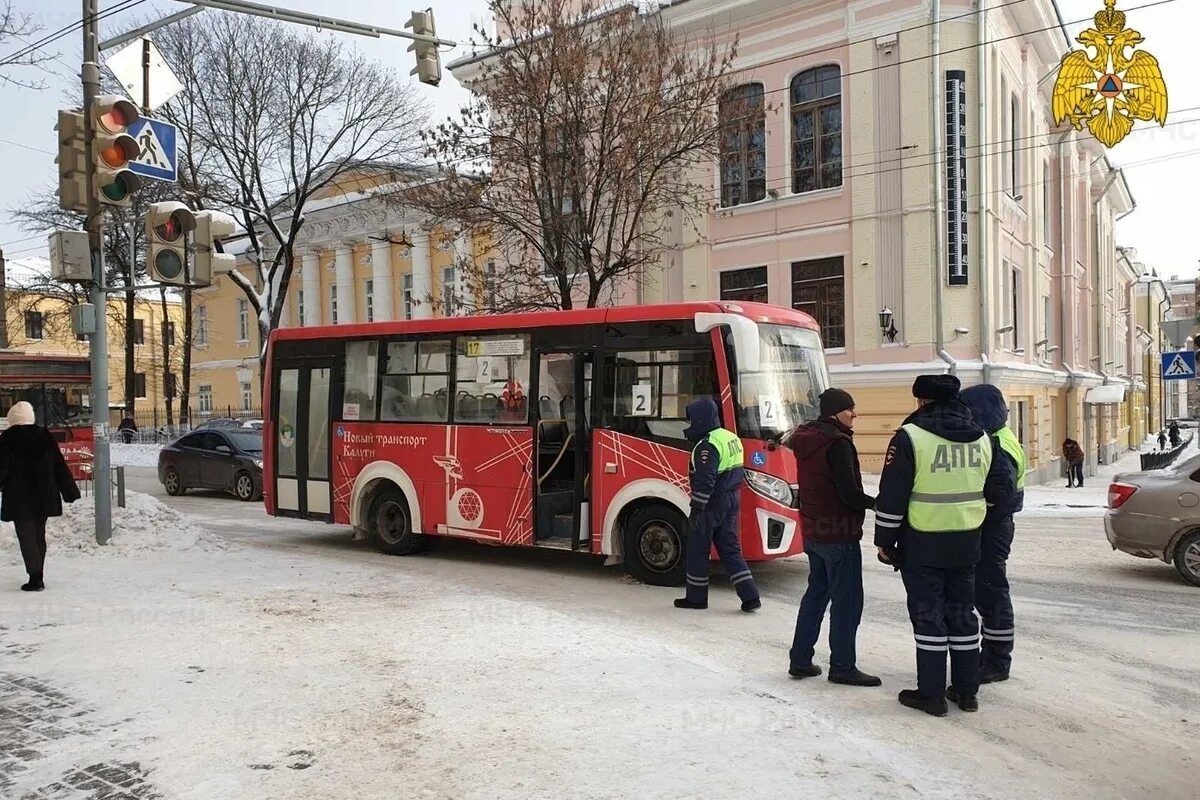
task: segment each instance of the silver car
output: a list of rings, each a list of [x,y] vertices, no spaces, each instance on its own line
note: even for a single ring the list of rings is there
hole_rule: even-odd
[[[1120,474],[1114,477],[1109,489],[1105,526],[1108,540],[1114,549],[1142,558],[1155,558],[1174,564],[1180,575],[1190,583],[1200,586],[1200,455],[1193,456],[1168,468],[1144,472]]]

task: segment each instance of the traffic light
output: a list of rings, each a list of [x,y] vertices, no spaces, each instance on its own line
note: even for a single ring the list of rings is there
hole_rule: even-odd
[[[148,270],[153,280],[159,283],[174,285],[186,285],[188,277],[187,270],[187,234],[196,228],[197,220],[191,211],[181,202],[170,201],[151,204],[145,216],[145,234],[149,245]]]
[[[135,104],[118,96],[109,95],[96,98],[93,107],[94,137],[92,145],[92,158],[96,172],[95,188],[97,200],[101,203],[116,206],[129,206],[130,196],[141,188],[143,180],[129,169],[129,163],[140,155],[140,147],[127,129],[141,118]]]
[[[419,76],[420,82],[434,86],[439,86],[441,75],[440,59],[437,42],[414,40],[407,50],[416,53],[416,66],[409,74]],[[412,29],[414,34],[436,38],[435,22],[432,8],[424,11],[415,11],[404,27]]]
[[[212,284],[213,274],[231,272],[236,262],[236,256],[215,251],[215,242],[233,235],[237,228],[237,221],[229,215],[218,211],[200,211],[195,216],[195,232],[194,236],[195,266],[193,273],[193,285],[206,286]]]
[[[88,199],[86,195],[86,162],[84,120],[82,113],[75,111],[59,110],[56,127],[58,146],[56,161],[59,177],[58,195],[60,208],[86,214],[88,210]]]

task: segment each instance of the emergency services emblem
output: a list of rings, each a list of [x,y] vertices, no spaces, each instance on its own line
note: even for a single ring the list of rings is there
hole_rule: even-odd
[[[885,466],[891,465],[895,459],[896,453],[896,449],[895,445],[891,445],[888,449],[885,459]]]
[[[1053,93],[1053,116],[1058,126],[1067,120],[1077,130],[1083,130],[1084,124],[1095,138],[1110,148],[1122,141],[1132,130],[1136,120],[1153,121],[1165,126],[1168,110],[1167,88],[1157,58],[1143,50],[1127,53],[1145,40],[1140,33],[1126,27],[1126,15],[1114,8],[1116,0],[1104,0],[1105,8],[1094,16],[1095,27],[1084,30],[1076,39],[1086,49],[1072,51],[1063,57]]]

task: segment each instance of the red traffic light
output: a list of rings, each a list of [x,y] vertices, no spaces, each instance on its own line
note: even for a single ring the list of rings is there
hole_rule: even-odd
[[[174,242],[182,236],[184,232],[184,225],[177,214],[172,214],[161,224],[155,227],[155,233],[159,238],[165,242]]]

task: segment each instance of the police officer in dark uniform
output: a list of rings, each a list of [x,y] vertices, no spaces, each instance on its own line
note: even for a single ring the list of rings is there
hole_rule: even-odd
[[[1010,460],[996,457],[992,438],[973,421],[969,410],[959,399],[960,381],[953,375],[923,375],[917,379],[912,390],[919,408],[893,437],[887,452],[876,505],[876,542],[882,562],[900,565],[916,646],[918,689],[899,692],[901,704],[939,717],[947,714],[947,698],[957,702],[963,711],[977,711],[979,678],[979,626],[974,611],[974,568],[980,557],[980,533],[989,505],[1009,503],[1015,491],[1015,475]],[[951,687],[947,691],[946,670],[947,653],[951,664]]]
[[[718,406],[710,397],[691,401],[686,410],[689,425],[684,434],[694,445],[690,468],[691,507],[686,555],[686,597],[675,601],[676,608],[705,609],[708,604],[710,550],[714,546],[741,601],[742,611],[751,612],[761,607],[760,595],[750,570],[741,553],[738,530],[740,492],[745,480],[743,447],[738,435],[721,427]]]
[[[977,610],[982,620],[982,645],[980,682],[984,684],[1007,680],[1009,676],[1015,639],[1015,623],[1006,566],[1013,542],[1015,531],[1014,515],[1023,509],[1024,490],[1027,468],[1026,454],[1017,436],[1007,425],[1009,414],[1008,404],[1000,389],[988,383],[968,388],[961,393],[961,398],[971,411],[975,421],[994,438],[997,456],[1010,460],[1016,474],[1016,491],[1010,503],[989,506],[981,534],[981,557],[976,569],[975,592]]]

